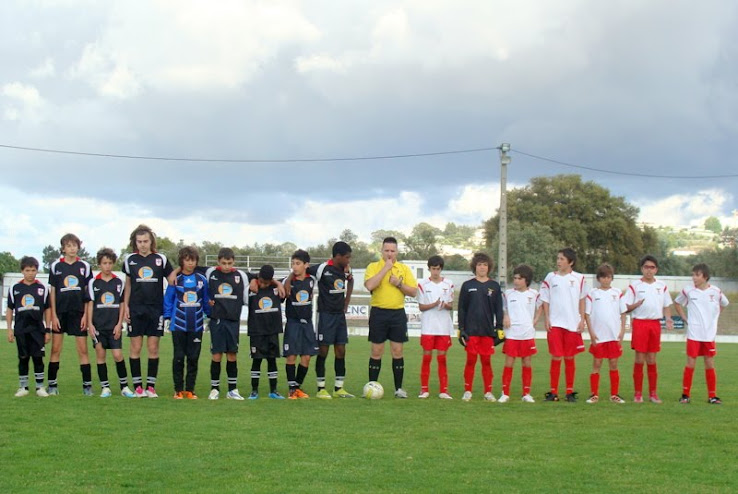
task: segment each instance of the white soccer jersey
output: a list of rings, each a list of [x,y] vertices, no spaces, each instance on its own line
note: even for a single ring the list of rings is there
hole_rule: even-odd
[[[536,309],[538,305],[538,291],[529,288],[525,291],[520,291],[513,289],[506,290],[503,294],[503,306],[510,319],[511,326],[505,329],[505,335],[506,339],[517,340],[527,340],[535,338],[535,330],[533,323]]]
[[[710,342],[714,341],[716,336],[718,319],[721,309],[729,304],[729,301],[719,288],[710,285],[704,290],[696,288],[692,283],[682,290],[676,298],[676,302],[687,308],[688,312],[687,316],[688,320],[687,335],[688,339],[697,341]]]
[[[581,318],[579,311],[579,301],[585,298],[588,290],[584,277],[581,273],[573,271],[565,275],[561,275],[556,272],[549,273],[541,284],[540,297],[541,301],[549,303],[549,319],[552,327],[558,327],[569,331],[576,332]]]
[[[432,281],[428,278],[420,281],[418,285],[417,301],[421,304],[427,304],[436,302],[440,299],[445,302],[453,303],[454,297],[454,287],[453,282],[449,279],[443,278],[437,283]],[[443,309],[434,308],[429,310],[421,312],[421,335],[452,335],[453,331],[453,322],[451,316],[451,311]]]
[[[598,342],[602,343],[612,341],[618,341],[621,327],[621,315],[628,311],[627,310],[623,294],[619,289],[610,287],[607,291],[600,288],[595,288],[587,295],[585,313],[589,315],[592,326],[592,332],[597,336]]]
[[[643,304],[632,311],[631,317],[635,319],[642,319],[651,320],[663,318],[663,309],[672,305],[672,299],[667,287],[663,282],[656,280],[652,283],[646,283],[641,279],[630,284],[625,295],[626,305],[630,305],[644,298]]]

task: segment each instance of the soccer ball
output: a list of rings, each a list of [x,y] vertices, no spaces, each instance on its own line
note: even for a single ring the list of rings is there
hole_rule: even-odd
[[[363,397],[369,399],[375,400],[382,399],[384,394],[384,390],[382,385],[378,382],[374,381],[370,381],[364,386],[363,391]]]

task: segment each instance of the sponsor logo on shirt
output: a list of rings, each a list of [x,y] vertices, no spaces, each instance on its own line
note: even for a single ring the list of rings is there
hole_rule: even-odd
[[[304,306],[310,304],[310,293],[306,290],[301,290],[295,294],[295,302],[292,304],[295,306]]]
[[[279,310],[279,308],[274,306],[272,299],[268,297],[262,297],[258,302],[259,309],[255,310],[255,313],[261,313],[274,312]]]
[[[120,304],[115,304],[115,297],[113,293],[109,292],[105,292],[99,297],[100,303],[96,305],[96,308],[101,309],[110,309],[119,308]]]
[[[142,266],[138,271],[138,277],[137,282],[158,282],[158,278],[154,278],[154,272],[152,268],[147,266]]]
[[[182,298],[182,302],[179,307],[200,307],[200,303],[198,301],[198,296],[197,292],[193,291],[188,291],[183,293]]]
[[[23,312],[31,310],[38,311],[41,309],[35,305],[35,298],[30,294],[25,294],[21,300],[21,307],[17,308],[17,312]]]
[[[79,286],[79,280],[76,276],[70,275],[65,277],[63,281],[64,287],[60,289],[60,292],[73,291],[77,291],[81,289]]]

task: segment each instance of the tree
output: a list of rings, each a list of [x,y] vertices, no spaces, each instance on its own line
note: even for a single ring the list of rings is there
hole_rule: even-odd
[[[444,270],[451,271],[463,271],[467,272],[470,268],[470,261],[461,255],[459,254],[454,254],[444,258]]]
[[[553,234],[549,226],[536,223],[531,225],[524,225],[520,222],[515,220],[508,223],[508,264],[507,268],[508,276],[511,280],[514,267],[520,264],[528,264],[533,270],[534,274],[533,281],[543,280],[547,273],[555,269],[556,252],[561,248],[556,238]],[[490,244],[490,251],[496,254],[498,252],[499,240],[496,235]]]
[[[714,216],[710,216],[705,220],[704,224],[704,228],[709,231],[719,234],[722,232],[722,226],[718,218]]]
[[[437,237],[441,235],[441,230],[427,223],[423,222],[415,225],[410,235],[406,238],[405,245],[405,252],[402,259],[425,260],[429,257],[438,253],[437,242]]]
[[[11,272],[20,272],[20,261],[13,256],[10,252],[0,252],[0,284],[2,283],[2,279],[5,274]]]
[[[389,230],[381,229],[375,231],[371,233],[371,245],[377,252],[381,251],[382,242],[384,238],[391,237],[396,238],[399,243],[404,244],[406,237],[402,232],[395,230]]]
[[[552,177],[534,177],[526,188],[513,190],[508,193],[508,221],[518,220],[525,229],[535,224],[548,226],[555,239],[556,249],[568,246],[574,248],[578,256],[577,271],[594,272],[600,263],[609,262],[621,273],[638,273],[638,259],[643,253],[643,242],[642,235],[635,222],[639,209],[626,202],[624,198],[611,196],[607,189],[593,182],[583,182],[579,175],[560,175]],[[489,246],[496,236],[500,218],[496,215],[485,223],[485,235]]]

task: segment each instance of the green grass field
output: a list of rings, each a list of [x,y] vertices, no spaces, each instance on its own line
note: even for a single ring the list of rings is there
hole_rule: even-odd
[[[275,401],[263,398],[252,402],[208,401],[209,354],[203,350],[198,381],[199,401],[172,401],[171,340],[163,339],[157,400],[129,400],[116,395],[108,399],[82,397],[76,353],[68,337],[60,371],[61,396],[13,398],[18,383],[15,344],[0,346],[0,492],[183,491],[227,491],[276,492],[291,490],[312,492],[397,491],[435,492],[544,491],[618,491],[695,492],[734,491],[738,481],[734,468],[738,437],[738,345],[720,344],[717,361],[719,393],[726,403],[721,406],[707,405],[701,362],[696,370],[692,405],[678,405],[684,356],[683,344],[665,344],[660,357],[660,393],[665,404],[585,404],[591,360],[589,353],[578,356],[577,388],[581,395],[579,404],[541,402],[548,383],[548,360],[545,342],[539,342],[539,355],[534,358],[534,404],[519,403],[520,371],[515,369],[512,404],[483,403],[480,374],[476,376],[474,402],[461,402],[463,351],[457,344],[451,349],[449,362],[452,402],[438,400],[435,361],[431,382],[433,399],[418,400],[420,353],[417,338],[407,345],[405,385],[412,399]],[[367,378],[368,343],[355,336],[348,348],[347,389],[358,394]],[[627,351],[621,362],[621,394],[630,401],[632,352]],[[240,356],[240,390],[249,391],[249,358]],[[495,395],[499,395],[502,359],[493,356]],[[387,356],[380,380],[391,395],[391,370]],[[304,389],[315,393],[312,367]],[[283,363],[280,359],[280,389],[286,392]],[[600,384],[605,395],[610,382],[605,371]],[[111,382],[116,382],[112,359],[108,365]],[[100,393],[94,365],[95,392]],[[262,378],[262,396],[268,385]],[[329,360],[329,385],[333,362]]]

